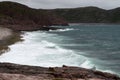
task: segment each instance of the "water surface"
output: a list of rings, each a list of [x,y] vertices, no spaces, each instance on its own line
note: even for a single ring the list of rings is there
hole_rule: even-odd
[[[21,64],[30,65],[41,66],[45,67],[54,66],[63,66],[61,65],[75,66],[89,68],[95,67],[99,70],[120,74],[120,25],[116,25],[94,24],[79,24],[75,25],[72,25],[64,27],[67,29],[62,29],[54,31],[45,32],[41,31],[28,32],[24,32],[23,38],[25,41],[15,44],[10,46],[11,50],[11,51],[6,53],[1,56],[0,57],[0,61],[3,62],[9,62]]]

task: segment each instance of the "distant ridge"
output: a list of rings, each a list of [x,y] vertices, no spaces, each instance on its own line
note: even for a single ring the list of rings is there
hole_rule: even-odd
[[[102,9],[97,7],[90,6],[88,7],[73,8],[63,9],[53,9],[52,11],[58,15],[65,18],[68,22],[75,23],[120,23],[120,8],[117,8],[109,10]]]

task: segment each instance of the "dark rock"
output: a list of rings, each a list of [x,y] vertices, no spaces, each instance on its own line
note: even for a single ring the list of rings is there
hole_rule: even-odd
[[[67,67],[69,66],[63,65],[63,67]]]
[[[55,27],[51,27],[47,26],[45,27],[40,27],[40,30],[44,30],[46,31],[53,30],[57,30],[62,28]]]
[[[91,70],[78,67],[68,67],[70,66],[64,67],[52,67],[46,68],[34,66],[30,66],[22,65],[7,63],[0,63],[0,73],[15,74],[20,74],[24,75],[35,76],[39,75],[44,76],[47,78],[60,78],[75,79],[86,79],[90,80],[88,79],[98,80],[96,79],[100,80],[98,79],[109,80],[120,80],[120,78],[117,76],[113,74],[100,72],[101,71],[93,71]]]

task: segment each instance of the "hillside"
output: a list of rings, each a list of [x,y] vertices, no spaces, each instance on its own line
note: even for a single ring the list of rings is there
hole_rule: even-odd
[[[23,5],[19,3],[7,1],[2,1],[4,2],[0,2],[0,25],[4,26],[5,27],[11,28],[15,30],[35,30],[44,29],[43,25],[44,26],[59,25],[68,25],[68,23],[66,22],[73,23],[120,23],[120,8],[118,8],[110,10],[106,10],[95,7],[83,7],[79,8],[61,9],[52,9],[48,10],[40,9],[34,9],[27,6]]]
[[[52,10],[53,12],[60,16],[64,18],[69,22],[76,23],[120,23],[120,14],[119,16],[120,12],[120,8],[113,9],[111,10],[106,10],[95,7],[80,7],[82,8],[78,8],[64,9],[56,9]]]
[[[15,29],[16,30],[32,30],[34,27],[34,29],[38,29],[43,26],[59,25],[67,25],[67,22],[63,19],[59,17],[53,13],[45,10],[39,9],[33,9],[21,4],[15,2],[3,1],[5,2],[0,2],[0,25],[12,25],[8,27]]]

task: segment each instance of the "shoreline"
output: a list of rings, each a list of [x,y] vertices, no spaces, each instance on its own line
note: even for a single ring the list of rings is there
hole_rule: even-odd
[[[20,32],[21,31],[35,31],[39,30],[46,31],[53,30],[62,29],[58,27],[47,26],[35,25],[0,25],[0,26],[11,29],[12,30]],[[25,27],[26,27],[26,28],[25,29]]]
[[[69,23],[69,25],[77,25],[75,24],[80,25],[99,25],[97,24],[102,25],[120,25],[120,23]]]
[[[10,29],[6,28],[0,26],[0,55],[8,51],[10,51],[10,48],[8,46],[13,44],[19,41],[23,41],[21,39],[20,33],[21,34],[20,32],[16,32]]]
[[[30,28],[34,26],[29,26],[28,28],[24,29],[24,27],[22,28],[16,28],[16,26],[19,27],[22,25],[0,25],[0,56],[3,52],[4,53],[11,50],[10,49],[8,46],[20,41],[24,41],[21,39],[21,35],[23,33],[20,31],[35,31],[39,30],[44,31],[55,30],[60,29],[62,28],[54,27],[47,26],[43,27],[38,27]],[[38,26],[40,26],[39,24]]]
[[[0,77],[1,79],[10,80],[11,80],[22,79],[18,76],[23,76],[23,79],[21,80],[33,80],[33,77],[37,79],[35,80],[72,80],[72,79],[76,80],[80,79],[85,80],[111,80],[109,79],[116,80],[120,80],[120,78],[115,74],[108,73],[100,71],[96,71],[89,69],[85,69],[85,68],[69,66],[57,67],[48,67],[50,68],[43,67],[29,66],[25,65],[21,65],[10,63],[0,63]],[[16,42],[21,40],[20,36],[20,32],[19,34],[17,33],[15,37],[15,34],[14,35],[10,35],[9,38],[7,35],[8,39],[7,38],[3,39],[6,40],[5,44],[3,45],[7,46],[15,43]],[[16,33],[15,31],[13,31],[11,32]],[[9,78],[9,77],[13,77],[10,79]],[[8,79],[5,78],[8,77]],[[43,73],[46,72],[48,73]],[[67,73],[66,71],[67,69]],[[30,78],[32,79],[29,79]]]

